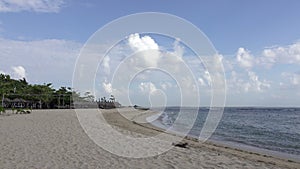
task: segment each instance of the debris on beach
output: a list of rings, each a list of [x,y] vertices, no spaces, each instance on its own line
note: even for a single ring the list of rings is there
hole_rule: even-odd
[[[184,142],[181,142],[177,143],[173,143],[171,144],[177,147],[184,148],[188,148],[188,143]]]

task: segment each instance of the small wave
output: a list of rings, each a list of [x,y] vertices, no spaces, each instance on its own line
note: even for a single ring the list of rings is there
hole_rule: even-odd
[[[240,144],[254,146],[258,148],[267,149],[289,154],[300,155],[299,146],[298,144],[300,139],[299,131],[300,131],[299,124],[300,112],[300,108],[250,108],[225,108],[223,117],[211,139],[212,140],[214,139],[239,143]],[[167,107],[158,119],[154,122],[157,127],[182,131],[186,131],[185,123],[180,124],[183,121],[178,121],[178,124],[174,125],[174,121],[176,120],[179,111],[183,111],[188,115],[192,108],[175,108],[173,107],[169,109]],[[197,138],[199,135],[208,112],[208,109],[204,108],[195,108],[192,110],[199,110],[199,113],[195,123],[189,134]]]

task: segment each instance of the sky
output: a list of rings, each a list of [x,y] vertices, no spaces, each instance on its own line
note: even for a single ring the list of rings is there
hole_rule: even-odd
[[[172,14],[187,20],[200,29],[209,39],[215,47],[224,66],[227,90],[226,101],[226,106],[299,106],[300,86],[300,21],[300,2],[296,0],[266,0],[262,1],[256,0],[249,1],[231,0],[188,1],[166,0],[162,1],[118,0],[103,1],[65,0],[0,0],[0,73],[8,74],[17,79],[25,77],[30,83],[39,84],[52,82],[54,87],[65,86],[71,86],[75,63],[81,49],[90,37],[99,29],[110,22],[120,17],[141,12],[160,12]],[[119,54],[139,52],[135,58],[134,65],[153,66],[166,66],[170,63],[163,62],[164,58],[170,56],[178,60],[189,62],[196,80],[195,84],[201,91],[201,105],[209,105],[211,97],[209,72],[199,64],[193,67],[195,57],[191,57],[192,53],[188,46],[174,39],[136,32],[138,34],[131,34],[115,47],[102,63],[97,75],[96,96],[115,94],[121,103],[128,104],[124,96],[129,96],[132,102],[141,105],[157,104],[178,105],[180,98],[174,79],[168,77],[163,73],[155,71],[147,71],[136,77],[128,91],[120,90],[123,86],[113,86],[111,80],[113,68],[117,67],[123,57]],[[140,50],[158,50],[150,56]],[[181,62],[173,62],[180,66]],[[131,62],[123,62],[130,66]],[[159,79],[168,79],[163,81]]]

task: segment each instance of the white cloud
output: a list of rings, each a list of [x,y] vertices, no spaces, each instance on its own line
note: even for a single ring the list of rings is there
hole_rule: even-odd
[[[208,83],[206,84],[210,86],[211,84],[211,79],[210,75],[208,71],[206,71],[204,72],[204,76],[205,82]]]
[[[289,66],[291,70],[297,71],[297,67],[300,63],[300,42],[297,42],[290,45],[284,46],[275,46],[264,49],[261,53],[254,57],[249,50],[243,48],[239,48],[234,60],[227,57],[227,62],[231,62],[229,68],[233,73],[231,73],[231,78],[227,81],[232,91],[238,90],[240,92],[249,92],[251,91],[256,92],[260,92],[264,91],[268,89],[275,90],[273,85],[271,89],[271,84],[279,84],[280,89],[294,88],[300,84],[300,76],[296,73],[282,73],[281,79],[273,79],[273,82],[268,81],[258,77],[258,75],[250,70],[270,70],[273,65],[278,65],[281,69],[285,69],[285,66]],[[270,78],[273,78],[272,73],[274,72],[270,72]],[[244,68],[242,70],[237,68],[237,64],[240,68]]]
[[[12,67],[13,73],[13,78],[18,79],[26,78],[26,71],[24,67],[22,66],[14,66]]]
[[[159,49],[158,45],[150,36],[146,36],[140,37],[141,36],[137,33],[133,34],[131,34],[128,39],[129,45],[132,49],[136,51],[151,50],[157,50]]]
[[[272,65],[281,63],[284,64],[300,64],[300,42],[298,42],[291,45],[285,46],[280,46],[264,49],[262,52],[262,56],[259,61],[263,63],[261,64],[272,66]]]
[[[291,84],[296,85],[300,85],[300,75],[298,74],[294,74],[294,75],[291,80]]]
[[[277,46],[266,48],[259,54],[255,57],[250,53],[250,51],[243,48],[239,48],[236,54],[236,61],[231,61],[231,66],[235,64],[236,63],[242,68],[249,70],[254,67],[257,66],[262,66],[265,68],[271,68],[273,65],[278,64],[300,64],[300,42],[296,42],[296,43],[290,45],[284,46]],[[230,68],[233,69],[233,67]]]
[[[110,57],[108,56],[106,56],[103,58],[102,65],[104,73],[108,75],[109,73],[110,75],[110,66],[109,61],[110,63]]]
[[[63,85],[70,85],[71,83],[74,67],[75,62],[79,51],[82,45],[76,42],[56,39],[51,39],[31,41],[27,41],[11,40],[0,38],[0,56],[1,60],[0,65],[2,71],[12,74],[11,70],[12,66],[21,65],[26,69],[26,76],[27,80],[31,83],[39,83],[52,82],[57,87]]]
[[[256,91],[260,92],[270,88],[270,83],[268,81],[264,80],[263,81],[259,80],[259,77],[253,72],[249,71],[248,74],[250,80],[250,84],[252,88]]]
[[[132,49],[128,52],[135,52],[136,56],[131,56],[132,60],[125,61],[121,67],[120,72],[121,76],[118,78],[125,78],[122,80],[118,80],[116,84],[125,84],[122,89],[127,87],[124,79],[134,77],[129,75],[131,75],[149,67],[160,68],[176,79],[178,88],[184,88],[191,92],[191,94],[195,94],[195,84],[203,91],[207,91],[211,84],[217,84],[216,87],[225,85],[224,83],[220,83],[215,79],[220,79],[223,67],[219,63],[225,63],[226,73],[228,78],[226,79],[229,93],[237,94],[241,94],[241,97],[245,97],[243,104],[251,104],[255,105],[258,97],[265,96],[264,100],[267,104],[272,102],[272,100],[266,100],[274,96],[264,94],[265,91],[276,93],[279,97],[283,96],[275,85],[282,81],[274,73],[279,71],[271,71],[270,74],[266,72],[260,72],[266,68],[266,63],[272,64],[281,64],[280,68],[284,69],[283,64],[298,64],[298,46],[295,44],[284,47],[274,47],[266,49],[259,55],[255,55],[245,48],[239,48],[236,54],[230,58],[222,55],[217,55],[212,58],[199,58],[190,54],[181,46],[179,40],[174,41],[173,46],[173,50],[169,48],[164,48],[164,46],[158,46],[158,43],[148,35],[145,41],[144,36],[135,34],[130,36],[131,40],[128,39],[125,47]],[[157,76],[153,74],[148,75],[142,74],[135,79],[139,82],[132,86],[139,88],[138,94],[150,93],[156,90],[163,89],[167,96],[171,95],[175,97],[168,89],[168,85],[161,80],[165,79],[160,75]],[[295,75],[291,75],[286,79],[285,83],[289,82],[290,85],[295,85],[300,83],[300,79]],[[155,49],[157,55],[152,55],[145,51],[149,49]],[[190,70],[196,79],[186,78]],[[279,53],[289,54],[290,56],[283,57],[279,56]],[[239,105],[239,98],[234,101]],[[143,97],[139,96],[135,96],[138,100]],[[111,54],[111,64],[114,57]],[[290,69],[297,69],[297,67],[290,67]],[[184,64],[191,69],[186,69]],[[209,61],[210,65],[204,65]],[[124,77],[124,74],[128,74],[128,77]],[[217,70],[212,73],[211,70]],[[147,83],[148,80],[153,83]],[[173,81],[171,85],[175,86]],[[149,43],[144,42],[149,40]],[[115,83],[112,85],[115,87]]]
[[[180,58],[182,58],[182,57],[184,54],[184,47],[180,45],[179,41],[180,43],[180,40],[178,39],[176,39],[173,45],[174,50],[173,54],[174,52],[174,55]]]
[[[207,87],[211,86],[211,78],[209,73],[206,69],[206,72],[205,70],[203,74],[202,72],[202,74],[198,79],[198,84],[203,87]]]
[[[238,63],[240,67],[247,69],[251,69],[253,67],[254,63],[254,59],[252,55],[251,55],[249,51],[248,51],[243,48],[239,48],[237,52],[236,58]]]
[[[226,82],[230,83],[227,85],[230,87],[231,91],[239,93],[244,92],[262,92],[270,88],[271,87],[271,83],[269,81],[265,80],[260,80],[258,76],[257,76],[255,72],[249,71],[247,72],[246,79],[244,74],[235,72],[236,71],[232,71],[231,74],[231,79],[230,79]]]
[[[128,44],[131,49],[136,53],[135,56],[137,57],[133,57],[131,61],[131,64],[138,67],[139,66],[143,67],[145,66],[156,67],[158,63],[157,63],[161,56],[160,52],[159,51],[159,47],[157,43],[149,36],[146,36],[140,37],[140,35],[136,33],[137,34],[131,34],[128,39]]]
[[[25,11],[44,12],[59,12],[59,11],[64,3],[64,0],[50,0],[52,1],[46,0],[0,0],[0,12],[16,12]]]
[[[162,89],[166,90],[167,89],[167,85],[164,83],[162,84],[161,85]]]
[[[155,90],[159,90],[161,89],[166,90],[171,86],[162,82],[166,80],[171,77],[174,81],[172,81],[172,87],[174,86],[178,86],[183,96],[190,97],[186,100],[191,100],[190,102],[186,101],[187,104],[195,105],[198,104],[197,99],[191,99],[196,97],[197,93],[196,91],[197,87],[197,81],[196,76],[194,80],[192,71],[183,59],[184,49],[180,44],[179,40],[173,41],[173,49],[164,50],[164,47],[160,48],[153,38],[147,35],[143,36],[138,34],[131,34],[125,42],[127,46],[123,46],[131,49],[126,55],[124,59],[120,60],[120,63],[116,63],[113,61],[112,60],[116,58],[110,55],[111,61],[114,65],[110,65],[112,69],[116,65],[119,65],[113,75],[114,75],[112,84],[116,90],[127,88],[129,83],[134,79],[138,81],[134,87],[137,87],[139,91],[139,96],[135,96],[135,98],[140,98],[145,97],[145,93],[152,93],[154,96]],[[150,73],[151,77],[148,76],[147,69],[152,69],[156,70],[161,73]],[[179,94],[168,89],[169,93],[165,95],[170,94],[174,96]],[[150,81],[153,83],[147,83],[144,81]],[[174,85],[175,80],[179,84]],[[120,96],[114,93],[119,98]],[[112,78],[107,77],[108,80]],[[120,102],[126,102],[125,100]]]
[[[285,83],[281,83],[281,86],[290,87],[296,86],[300,86],[300,73],[292,73],[284,72],[280,75],[286,80]]]
[[[202,78],[198,78],[199,85],[202,86],[206,86],[206,84]]]
[[[26,78],[26,69],[22,66],[11,66],[10,69],[9,69],[5,71],[0,70],[0,74],[10,75],[11,78],[19,80],[17,79],[21,79]]]
[[[162,82],[160,85],[162,89],[166,90],[172,87],[173,86],[172,83],[168,82]]]
[[[102,86],[104,90],[107,94],[111,94],[113,90],[112,88],[112,84],[110,83],[104,82],[103,81]]]
[[[145,94],[153,94],[157,89],[155,85],[153,83],[149,82],[143,82],[139,84],[139,88],[142,93]]]

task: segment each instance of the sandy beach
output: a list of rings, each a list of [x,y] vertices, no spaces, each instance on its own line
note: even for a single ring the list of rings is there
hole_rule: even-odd
[[[0,116],[0,168],[6,169],[19,168],[68,168],[72,169],[77,168],[250,168],[300,168],[300,162],[263,155],[244,151],[210,143],[200,143],[192,139],[185,139],[184,142],[188,143],[188,148],[174,147],[170,150],[157,156],[145,158],[131,158],[121,157],[110,153],[100,147],[91,140],[84,131],[77,118],[75,110],[34,110],[31,114],[11,115],[7,116],[3,115]],[[133,137],[147,137],[159,134],[161,131],[149,124],[145,123],[145,118],[152,114],[128,110],[126,113],[127,120],[113,109],[101,111],[105,118],[112,126],[120,132]]]

